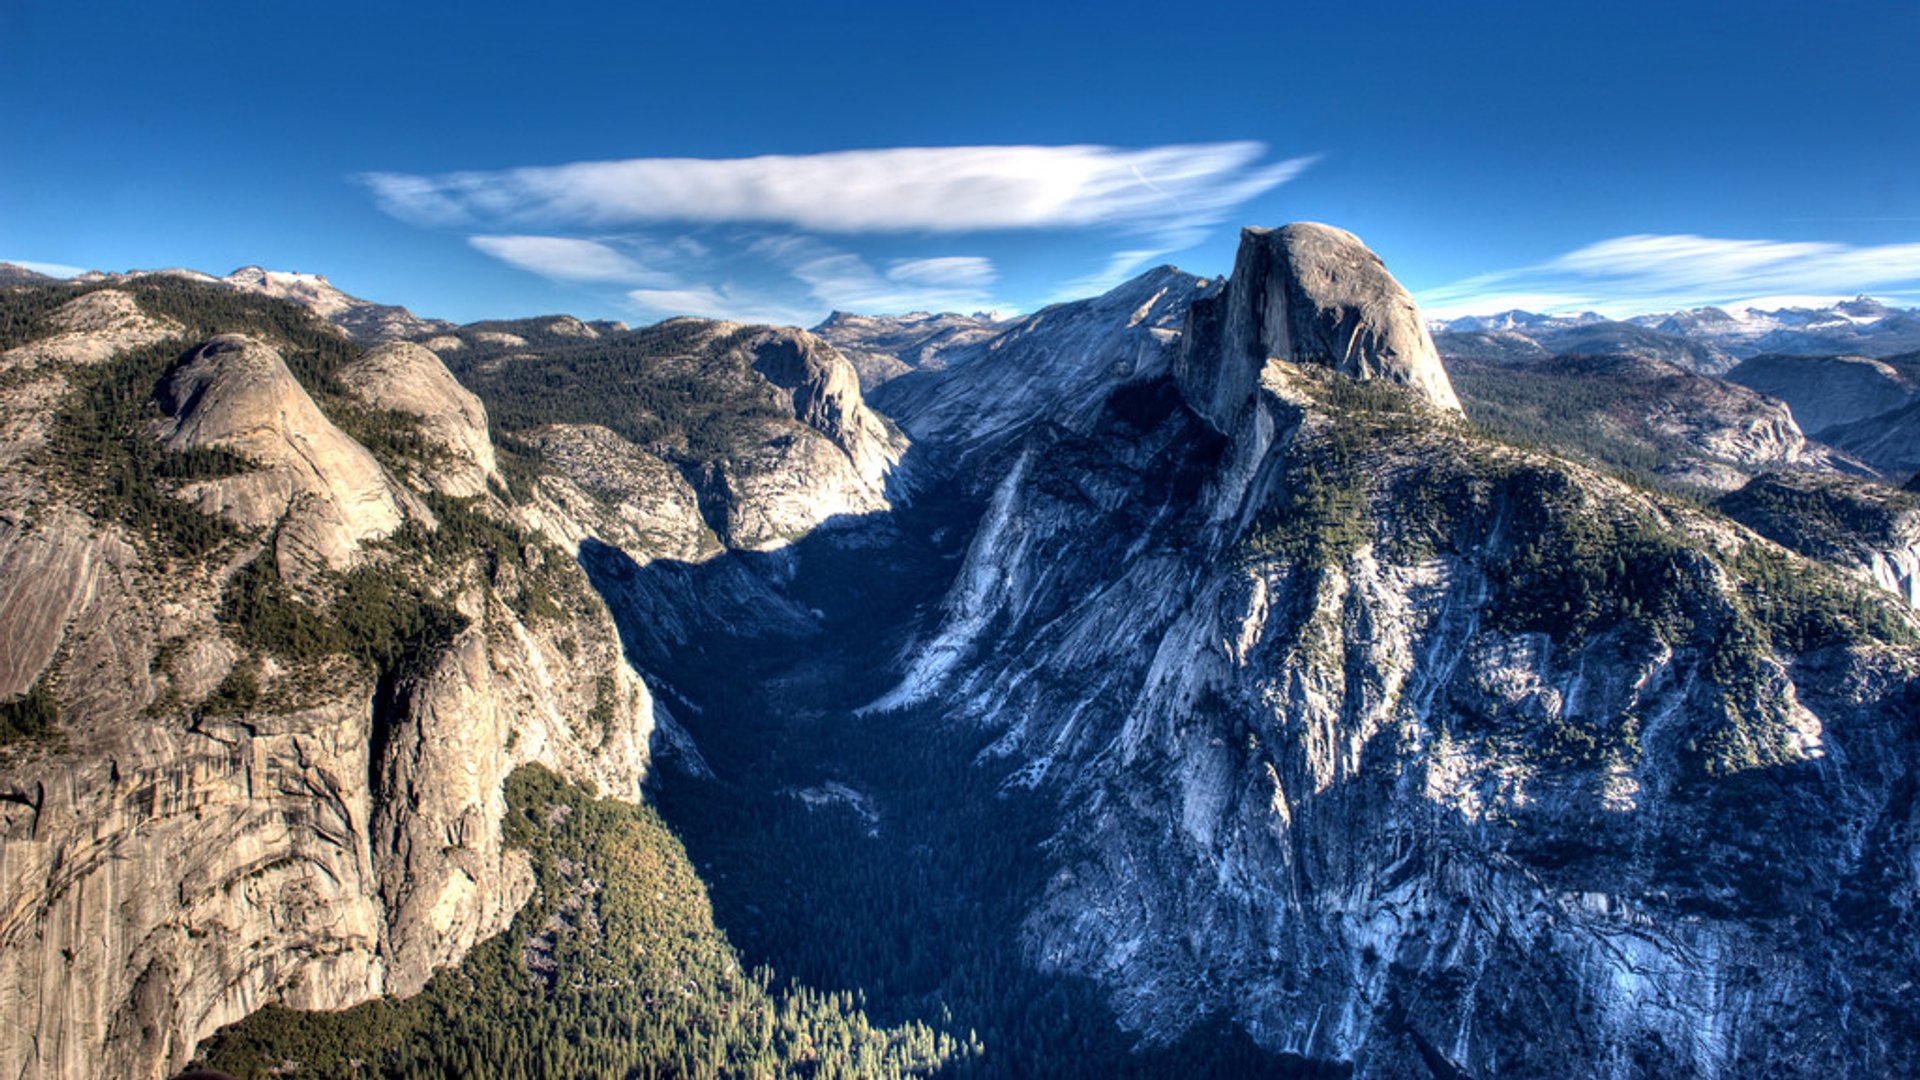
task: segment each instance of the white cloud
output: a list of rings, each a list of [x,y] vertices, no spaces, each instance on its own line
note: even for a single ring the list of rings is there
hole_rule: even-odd
[[[672,284],[671,276],[650,270],[629,257],[603,243],[591,240],[549,236],[519,235],[477,235],[469,238],[469,244],[480,251],[522,269],[556,280],[584,282],[606,282],[663,286]]]
[[[889,280],[910,285],[937,288],[982,289],[992,285],[998,279],[991,260],[975,256],[951,256],[900,260],[893,263],[886,272]]]
[[[995,303],[989,291],[999,277],[992,261],[980,256],[942,256],[893,260],[883,274],[864,257],[809,235],[782,234],[756,237],[746,245],[747,255],[762,265],[779,269],[800,285],[813,300],[827,309],[877,314],[913,311],[970,311],[988,309],[1008,310],[1008,305]]]
[[[1072,300],[1102,294],[1135,276],[1157,258],[1171,253],[1171,248],[1156,247],[1118,251],[1111,254],[1106,264],[1099,271],[1065,282],[1052,299],[1058,301]]]
[[[662,223],[763,223],[825,233],[909,231],[948,232],[1125,225],[1153,227],[1216,223],[1230,209],[1293,178],[1315,161],[1311,156],[1261,164],[1267,148],[1259,142],[1242,141],[1129,149],[1100,146],[993,146],[898,148],[730,159],[646,158],[428,176],[378,172],[361,175],[384,211],[415,224],[600,228]]]
[[[1697,236],[1639,234],[1598,242],[1534,266],[1480,275],[1420,293],[1421,305],[1431,315],[1486,313],[1531,305],[1530,310],[1592,309],[1613,315],[1731,302],[1764,294],[1849,296],[1864,292],[1910,290],[1920,283],[1920,244],[1857,246],[1834,243],[1728,239]]]
[[[702,285],[678,288],[636,289],[628,291],[627,296],[641,311],[662,317],[686,316],[778,325],[800,325],[808,322],[807,313],[766,298],[724,284],[717,286]]]
[[[556,281],[630,286],[629,299],[642,310],[796,322],[833,308],[867,312],[1009,310],[997,265],[983,255],[900,252],[900,236],[987,234],[1049,229],[1126,237],[1104,273],[1075,282],[1079,295],[1103,290],[1125,277],[1125,271],[1200,242],[1242,204],[1290,180],[1317,160],[1310,156],[1270,162],[1261,142],[1237,141],[1129,149],[1095,145],[914,147],[730,159],[650,158],[438,174],[368,173],[358,177],[386,213],[423,227],[463,229],[476,250]],[[983,235],[963,243],[987,247],[1012,237]]]
[[[429,226],[457,225],[467,223],[469,219],[460,201],[443,193],[438,183],[427,177],[378,172],[361,174],[359,180],[371,189],[379,206],[390,215],[413,224]]]
[[[986,289],[995,278],[991,263],[981,258],[959,257],[910,260],[895,265],[886,276],[877,272],[859,255],[841,252],[815,254],[791,265],[791,274],[806,285],[811,295],[831,309],[875,312],[977,310],[995,307]]]
[[[1464,293],[1455,298],[1442,296],[1436,291],[1421,294],[1418,298],[1421,315],[1428,320],[1446,320],[1472,315],[1488,315],[1517,310],[1539,313],[1561,313],[1597,310],[1596,302],[1592,297],[1548,292],[1504,292]],[[1632,310],[1615,312],[1620,315],[1645,313],[1637,307]]]
[[[68,278],[88,272],[87,268],[56,263],[18,259],[0,260],[1,261],[45,275],[58,278]]]

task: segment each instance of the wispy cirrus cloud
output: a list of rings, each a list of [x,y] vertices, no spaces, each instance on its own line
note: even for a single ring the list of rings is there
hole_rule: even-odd
[[[429,175],[370,172],[359,177],[387,213],[415,224],[439,227],[609,228],[634,225],[752,223],[820,233],[943,232],[1215,222],[1223,212],[1296,176],[1316,159],[1306,156],[1263,165],[1264,144],[1240,141],[1126,149],[1098,145],[913,147],[725,159],[647,158]]]
[[[475,235],[467,239],[474,248],[519,268],[556,280],[564,281],[664,285],[674,281],[672,275],[650,269],[605,243],[587,239],[531,235]]]
[[[1051,299],[1058,301],[1101,294],[1128,280],[1150,265],[1156,259],[1177,249],[1162,247],[1151,247],[1121,250],[1112,253],[1103,267],[1095,272],[1064,282]]]
[[[991,260],[980,256],[952,256],[892,260],[882,271],[860,255],[812,237],[789,234],[758,239],[750,245],[751,252],[804,286],[809,297],[827,309],[873,312],[975,310],[994,307],[990,292],[999,277]]]
[[[897,260],[888,268],[887,277],[891,280],[912,285],[936,288],[977,289],[991,286],[998,277],[991,260],[977,256],[953,256]]]
[[[1681,307],[1734,304],[1766,296],[1849,296],[1865,292],[1910,292],[1920,287],[1920,243],[1857,246],[1835,243],[1714,238],[1688,234],[1670,235],[1638,234],[1597,242],[1533,266],[1479,275],[1419,294],[1423,311],[1438,318],[1519,308],[1542,311],[1580,309],[1618,315]]]
[[[1269,160],[1263,143],[1235,141],[1127,149],[1099,145],[910,147],[724,159],[648,158],[431,174],[368,172],[358,178],[385,213],[421,227],[467,231],[473,248],[553,281],[632,285],[625,295],[644,311],[663,311],[675,303],[743,318],[741,310],[963,310],[1019,308],[1022,299],[1056,299],[1064,283],[1097,292],[1157,257],[1192,246],[1247,202],[1300,175],[1316,157]],[[1044,230],[1071,232],[1112,252],[1104,271],[1053,285],[1030,297],[995,297],[1007,284],[988,255],[939,251],[941,247]],[[897,250],[903,241],[921,247],[919,252]]]
[[[777,299],[727,285],[694,285],[676,288],[632,289],[626,294],[637,310],[661,317],[687,316],[779,325],[804,325],[811,321],[808,311],[783,304]]]

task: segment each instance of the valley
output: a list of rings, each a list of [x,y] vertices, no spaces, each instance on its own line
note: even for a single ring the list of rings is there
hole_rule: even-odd
[[[1920,966],[1911,853],[1920,708],[1919,517],[1888,462],[1809,438],[1792,403],[1668,357],[1616,355],[1450,356],[1377,256],[1338,228],[1245,229],[1232,275],[1206,280],[1169,268],[1011,322],[835,317],[815,332],[682,318],[639,329],[560,317],[447,326],[257,271],[29,284],[6,293],[7,472],[0,606],[26,630],[9,643],[0,1000],[20,1077],[159,1075],[203,1059],[241,1075],[431,1075],[1708,1076],[1900,1073],[1920,1059],[1903,1001]],[[336,328],[406,337],[369,348]]]

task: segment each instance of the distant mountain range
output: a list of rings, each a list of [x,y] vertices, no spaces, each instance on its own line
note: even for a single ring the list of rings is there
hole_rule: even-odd
[[[1497,357],[1444,356],[1380,258],[1343,229],[1300,223],[1245,230],[1231,275],[1207,280],[1169,267],[1023,317],[834,315],[814,331],[682,317],[639,328],[557,314],[450,325],[347,295],[311,273],[159,271],[0,287],[0,1059],[10,1080],[175,1075],[196,1059],[235,1076],[701,1074],[1132,1076],[1823,1077],[1920,1075],[1910,992],[1919,975],[1920,497],[1901,489],[1920,461],[1920,358],[1768,354],[1635,322],[1510,315],[1445,334]]]
[[[1714,307],[1640,315],[1617,321],[1592,312],[1569,315],[1548,315],[1519,310],[1429,322],[1442,354],[1494,361],[1522,359],[1547,354],[1588,353],[1627,353],[1661,359],[1708,373],[1724,372],[1743,359],[1761,354],[1890,356],[1920,350],[1920,309],[1895,308],[1864,296],[1822,308],[1786,307],[1770,310],[1747,307],[1735,311]]]
[[[245,266],[223,277],[188,269],[133,270],[117,273],[91,271],[69,279],[77,283],[123,283],[158,277],[189,281],[298,303],[367,344],[418,337],[454,329],[454,322],[421,318],[402,306],[381,304],[350,295],[332,285],[324,275],[262,269],[258,266]],[[16,264],[0,262],[0,286],[55,282],[60,280]]]

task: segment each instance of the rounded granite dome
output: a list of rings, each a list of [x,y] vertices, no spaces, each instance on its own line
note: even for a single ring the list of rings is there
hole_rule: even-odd
[[[1369,248],[1350,232],[1322,224],[1303,222],[1275,228],[1244,228],[1232,275],[1219,297],[1195,303],[1183,346],[1182,371],[1191,402],[1217,426],[1224,426],[1250,396],[1259,370],[1269,358],[1324,366],[1356,379],[1386,379],[1415,389],[1435,408],[1458,413],[1460,405],[1413,299]]]

